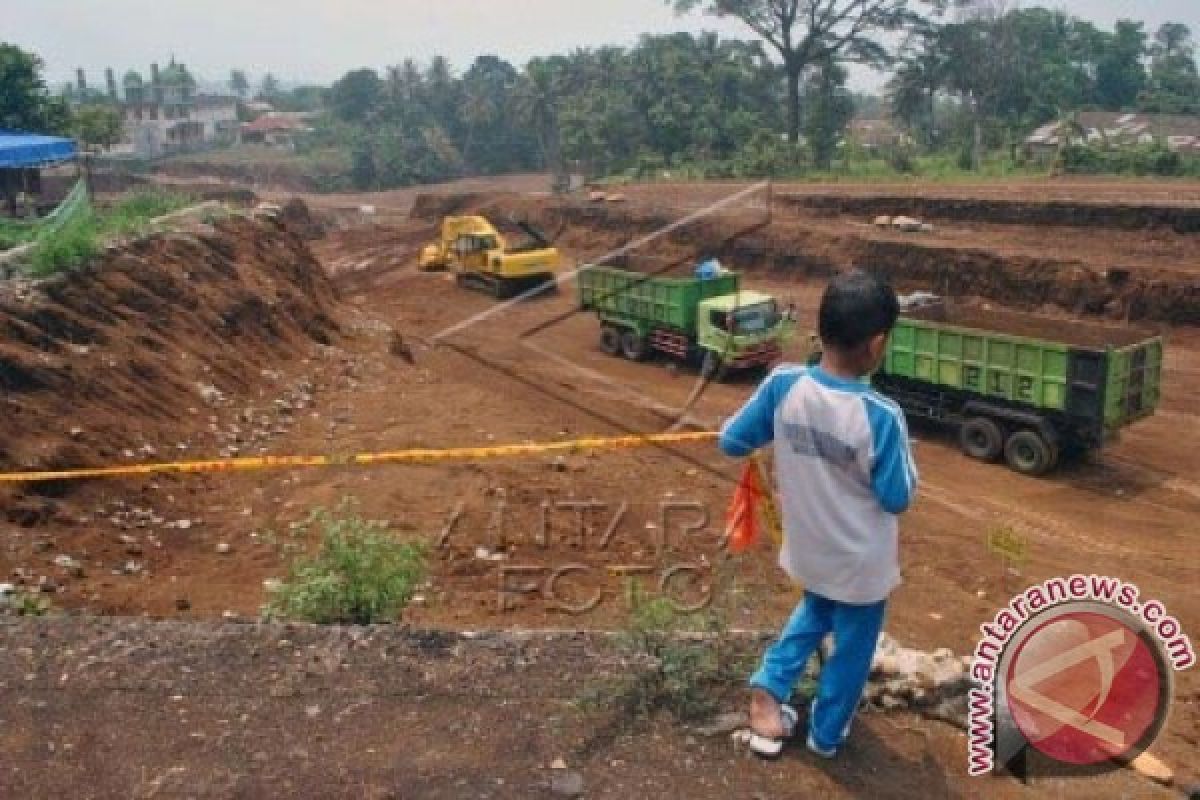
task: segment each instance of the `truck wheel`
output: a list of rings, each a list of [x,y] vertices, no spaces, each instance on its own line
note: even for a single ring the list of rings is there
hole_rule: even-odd
[[[600,337],[600,347],[603,352],[611,356],[619,356],[621,348],[621,333],[619,329],[609,325],[606,325],[601,328]]]
[[[701,375],[704,379],[712,381],[719,381],[723,379],[726,373],[726,370],[719,355],[710,350],[706,350],[704,354],[701,369]]]
[[[1025,430],[1015,432],[1008,438],[1004,452],[1007,464],[1015,471],[1022,474],[1035,477],[1043,475],[1052,468],[1056,460],[1055,448],[1034,431]]]
[[[632,361],[643,361],[648,355],[649,349],[646,340],[634,331],[628,330],[622,333],[620,337],[621,353],[628,359]]]
[[[960,429],[959,440],[962,451],[969,457],[986,462],[995,461],[1004,451],[1004,436],[1002,431],[996,423],[986,417],[974,417],[964,422]]]

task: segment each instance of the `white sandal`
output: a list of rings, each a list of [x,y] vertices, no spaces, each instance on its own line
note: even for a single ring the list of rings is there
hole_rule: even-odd
[[[783,735],[779,738],[771,738],[752,732],[749,738],[749,747],[754,754],[765,759],[777,759],[781,754],[787,740],[791,739],[795,734],[799,719],[798,712],[791,706],[787,704],[780,704],[780,719]]]

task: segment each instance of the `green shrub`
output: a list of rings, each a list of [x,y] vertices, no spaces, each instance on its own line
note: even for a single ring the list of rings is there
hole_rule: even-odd
[[[323,532],[321,548],[315,556],[300,558],[292,563],[287,577],[273,594],[265,610],[266,616],[299,619],[319,624],[372,624],[392,621],[405,608],[425,576],[426,550],[422,542],[398,542],[382,523],[366,521],[343,510],[335,513],[317,510],[309,520]]]
[[[189,195],[154,189],[147,189],[123,197],[102,215],[103,227],[108,231],[119,234],[138,229],[151,220],[191,206],[195,203],[195,199]]]
[[[1080,144],[1065,147],[1062,154],[1062,166],[1067,173],[1089,175],[1120,175],[1166,177],[1200,177],[1200,159],[1173,151],[1163,142],[1155,142],[1147,145],[1109,149]]]
[[[98,254],[104,241],[114,237],[148,233],[150,220],[190,206],[195,200],[186,195],[155,190],[146,190],[124,197],[108,210],[96,211],[86,206],[62,223],[44,228],[36,235],[36,245],[30,256],[30,273],[36,277],[45,277],[82,266]]]
[[[45,277],[83,266],[100,251],[99,229],[95,217],[91,212],[79,214],[57,228],[48,228],[40,233],[30,256],[30,273],[37,277]]]
[[[900,174],[909,175],[916,172],[916,163],[914,154],[910,148],[903,145],[898,145],[887,149],[884,153],[884,159],[891,169]]]
[[[28,243],[35,238],[37,230],[33,225],[23,224],[3,219],[0,219],[0,251],[16,247]]]

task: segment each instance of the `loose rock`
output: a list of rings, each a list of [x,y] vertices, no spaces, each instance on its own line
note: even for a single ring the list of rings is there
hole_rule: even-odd
[[[1164,786],[1170,786],[1174,780],[1174,771],[1159,759],[1147,751],[1140,755],[1130,763],[1131,767],[1140,774]]]
[[[749,726],[749,718],[747,714],[739,711],[720,714],[706,725],[696,728],[696,733],[704,737],[710,737],[729,734],[738,729]]]
[[[582,774],[573,770],[558,770],[553,773],[549,782],[550,791],[554,794],[561,797],[580,797],[584,792],[584,782]]]

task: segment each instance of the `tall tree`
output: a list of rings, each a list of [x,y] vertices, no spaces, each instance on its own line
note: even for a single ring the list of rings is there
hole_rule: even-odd
[[[1101,107],[1111,110],[1128,110],[1134,107],[1147,82],[1147,75],[1143,62],[1147,49],[1147,37],[1143,23],[1130,20],[1119,20],[1113,34],[1104,37],[1102,54],[1096,64],[1096,100]]]
[[[1182,23],[1166,23],[1157,32],[1151,50],[1151,67],[1149,85],[1140,102],[1143,110],[1161,113],[1186,114],[1200,114],[1200,79],[1195,58],[1195,47],[1190,28]]]
[[[520,122],[513,103],[513,98],[520,81],[520,74],[514,66],[495,56],[480,56],[464,74],[461,81],[463,132],[462,154],[467,163],[477,171],[489,174],[534,168],[537,160],[529,158],[536,153],[535,140]]]
[[[338,118],[348,122],[364,122],[378,107],[383,94],[382,83],[377,73],[371,69],[365,68],[349,72],[334,84],[330,93],[330,101],[331,109]]]
[[[949,79],[947,53],[941,45],[939,28],[930,26],[916,32],[908,38],[902,50],[902,57],[892,78],[887,85],[886,93],[892,116],[906,124],[924,145],[929,147],[934,146],[937,128],[937,96]]]
[[[940,3],[923,0],[665,0],[681,13],[700,8],[713,16],[737,18],[768,43],[780,56],[785,76],[788,114],[787,130],[793,144],[799,140],[801,124],[801,83],[806,69],[815,64],[845,61],[880,67],[888,62],[888,51],[879,40],[880,35],[918,23],[922,18],[916,9],[924,4],[940,8]]]
[[[560,183],[566,174],[566,168],[562,156],[562,144],[559,117],[566,90],[565,83],[566,61],[563,57],[533,58],[526,67],[525,73],[517,89],[516,100],[519,114],[535,133],[544,162],[554,175],[556,183]]]
[[[94,105],[80,107],[74,114],[72,129],[74,136],[87,147],[92,148],[109,149],[121,140],[122,130],[122,120],[117,110],[108,105]]]
[[[42,75],[44,64],[37,55],[25,51],[14,45],[0,42],[0,129],[23,130],[45,133],[67,133],[70,125],[70,110],[62,98],[50,96]]]
[[[826,61],[813,68],[808,84],[805,129],[812,152],[814,165],[828,170],[840,139],[854,113],[853,101],[845,86],[848,75],[846,70],[836,62]]]
[[[244,98],[251,87],[246,74],[242,69],[233,69],[230,74],[230,78],[228,84],[230,89],[240,98]]]
[[[272,73],[268,72],[263,77],[260,84],[260,88],[259,97],[269,102],[280,92],[280,86],[278,80]]]

